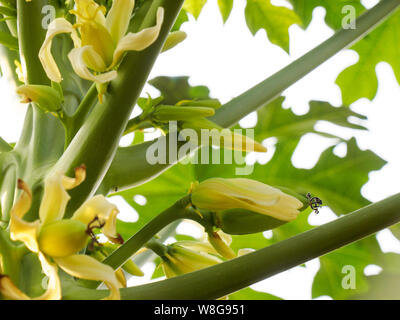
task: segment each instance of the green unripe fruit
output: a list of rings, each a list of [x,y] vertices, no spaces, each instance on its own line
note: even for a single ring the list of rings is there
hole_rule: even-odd
[[[231,209],[216,213],[215,214],[215,222],[216,226],[220,228],[224,232],[228,234],[235,235],[240,235],[257,233],[262,232],[276,228],[288,222],[289,221],[285,221],[279,220],[263,214],[257,213],[244,209]]]
[[[86,246],[89,236],[86,231],[87,227],[83,222],[76,220],[62,220],[44,225],[39,234],[38,241],[40,250],[51,257],[63,257],[75,254],[80,251]]]

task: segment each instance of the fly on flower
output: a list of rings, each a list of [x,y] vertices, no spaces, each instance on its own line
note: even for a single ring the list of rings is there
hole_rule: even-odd
[[[99,5],[93,0],[75,0],[76,8],[70,12],[76,16],[76,23],[73,25],[64,18],[57,18],[49,25],[45,40],[39,52],[39,58],[48,77],[55,82],[62,82],[62,76],[54,59],[51,52],[52,41],[55,36],[64,33],[69,33],[74,43],[74,47],[68,55],[70,61],[74,70],[81,78],[95,82],[99,88],[116,78],[117,74],[116,69],[126,51],[142,51],[155,42],[159,35],[164,16],[164,8],[158,7],[156,18],[156,25],[142,30],[136,33],[127,33],[130,20],[135,4],[135,0],[114,0],[111,8],[107,14],[104,7]],[[99,92],[100,101],[104,92]]]

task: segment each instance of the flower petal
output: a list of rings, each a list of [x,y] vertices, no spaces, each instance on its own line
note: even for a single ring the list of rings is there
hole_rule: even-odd
[[[299,213],[299,209],[304,205],[298,199],[284,193],[280,190],[254,180],[239,178],[232,179],[212,178],[197,185],[192,192],[192,203],[199,208],[217,211],[236,208],[240,208],[268,215],[274,218],[284,221],[289,221],[295,219]]]
[[[106,20],[106,26],[116,44],[122,38],[126,34],[129,24],[133,9],[135,4],[135,0],[114,0],[111,8],[107,15]]]
[[[49,78],[50,79],[55,82],[61,82],[62,78],[61,74],[51,52],[51,47],[53,38],[59,34],[66,33],[70,33],[75,45],[75,47],[80,46],[80,40],[75,29],[73,28],[72,24],[63,18],[57,18],[51,22],[48,28],[45,40],[39,52],[39,58],[46,73]]]
[[[65,209],[70,197],[66,191],[75,187],[82,183],[85,178],[85,166],[81,166],[75,169],[75,178],[71,178],[64,176],[64,174],[60,172],[51,172],[45,179],[44,193],[39,210],[39,215],[41,223],[44,224],[62,219]]]
[[[39,297],[34,300],[58,300],[62,298],[61,289],[61,283],[58,274],[58,267],[54,264],[50,263],[43,253],[39,252],[38,256],[41,263],[42,269],[44,273],[48,278],[47,291]]]
[[[48,278],[48,283],[47,290],[40,296],[32,299],[15,286],[9,277],[0,275],[0,292],[6,297],[10,299],[17,300],[57,300],[61,299],[61,285],[60,280],[58,274],[58,269],[56,265],[50,263],[42,253],[39,253],[39,258],[43,271]]]
[[[31,206],[32,201],[32,197],[31,192],[28,186],[20,179],[18,182],[18,188],[22,190],[22,194],[14,206],[11,211],[10,218],[10,238],[14,241],[22,241],[30,251],[34,252],[38,252],[37,236],[39,228],[39,221],[31,222],[27,222],[23,220],[24,215],[27,213]]]
[[[183,31],[179,30],[170,33],[167,38],[162,49],[162,52],[168,51],[176,46],[187,38],[187,34]]]
[[[86,55],[91,55],[92,58],[96,56],[94,51],[91,46],[83,46],[85,47],[77,48],[73,49],[68,55],[68,57],[76,74],[78,74],[81,78],[99,83],[106,83],[111,81],[117,77],[117,73],[115,70],[105,73],[97,75],[92,74],[88,68],[85,62]],[[101,59],[99,55],[98,58]]]
[[[120,294],[119,292],[120,284],[117,278],[113,269],[109,266],[104,264],[89,256],[83,255],[74,255],[66,257],[54,259],[59,266],[61,268],[66,272],[71,275],[75,277],[89,280],[100,281],[104,282],[106,286],[110,289],[110,295],[107,299],[112,300],[116,300],[120,299]]]
[[[0,293],[5,297],[9,299],[18,300],[30,300],[30,299],[27,295],[17,288],[8,276],[6,276],[0,275]]]
[[[105,26],[106,20],[104,14],[105,8],[101,6],[98,5],[95,1],[91,0],[75,0],[77,10],[71,10],[71,13],[75,14],[77,18],[77,23],[78,25],[87,21],[88,20],[92,20],[102,25],[103,26]]]
[[[113,204],[107,201],[105,197],[101,195],[98,195],[86,201],[74,214],[72,218],[80,221],[87,225],[93,221],[97,218],[101,221],[105,223],[101,230],[107,237],[113,240],[119,238],[116,232],[116,217],[119,212],[118,208]]]
[[[158,7],[157,14],[156,25],[152,27],[148,28],[142,30],[137,33],[129,33],[118,42],[117,47],[114,53],[114,57],[113,62],[110,68],[112,68],[117,65],[124,52],[129,51],[140,51],[145,49],[155,42],[159,35],[163,21],[164,17],[164,10],[162,7]]]
[[[115,270],[115,274],[118,280],[120,285],[122,288],[126,288],[127,287],[127,283],[125,275],[122,269],[123,268],[121,268],[116,271]]]

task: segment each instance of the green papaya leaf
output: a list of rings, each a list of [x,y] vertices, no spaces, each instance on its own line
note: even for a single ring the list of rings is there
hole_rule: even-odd
[[[218,4],[220,12],[222,16],[224,23],[226,22],[229,17],[233,7],[233,0],[218,0]]]
[[[290,0],[294,10],[298,15],[302,19],[304,27],[308,27],[312,19],[312,15],[315,8],[319,7],[323,7],[326,11],[325,20],[328,26],[329,26],[335,30],[341,29],[342,25],[342,21],[346,13],[346,6],[350,6],[354,9],[357,16],[362,13],[365,9],[362,5],[360,0],[338,0],[334,1],[320,0]]]
[[[271,42],[279,46],[287,52],[289,52],[289,35],[288,30],[291,25],[296,24],[301,24],[301,20],[295,12],[285,7],[275,6],[271,4],[270,0],[247,0],[245,11],[246,20],[248,27],[254,36],[258,30],[263,29],[267,32],[268,37]]]
[[[321,266],[314,279],[312,290],[312,297],[316,298],[320,296],[329,296],[336,300],[343,300],[356,293],[362,293],[368,291],[368,282],[364,273],[365,267],[376,262],[375,256],[381,252],[374,236],[368,238],[346,246],[327,255],[320,257],[320,262]]]
[[[189,21],[188,16],[185,10],[181,10],[175,22],[175,23],[172,28],[171,31],[172,32],[180,30],[182,24],[185,22]]]
[[[340,87],[342,91],[342,98],[344,103],[348,105],[364,97],[372,100],[376,95],[378,87],[378,82],[375,69],[378,63],[383,61],[389,63],[392,67],[398,82],[400,82],[400,62],[398,58],[400,53],[400,47],[394,39],[398,38],[398,31],[400,27],[400,11],[398,11],[362,40],[355,44],[351,49],[356,51],[359,56],[358,62],[344,70],[338,77],[336,82]]]
[[[198,18],[202,10],[204,5],[206,4],[207,0],[185,0],[183,7],[183,9],[193,15],[195,18],[196,19]]]
[[[189,83],[189,77],[184,76],[180,77],[168,77],[163,76],[152,79],[148,82],[162,93],[161,94],[164,98],[163,103],[167,105],[174,105],[180,101],[185,100],[192,100],[196,99],[205,100],[210,99],[209,93],[210,93],[209,89],[205,86],[191,86]]]
[[[322,120],[330,122],[337,125],[353,129],[368,130],[363,126],[349,122],[348,118],[352,116],[361,120],[367,120],[365,116],[352,111],[347,107],[334,107],[327,102],[319,101],[311,101],[309,110],[307,114],[299,116],[294,114],[290,109],[282,109],[283,97],[277,99],[266,107],[259,110],[258,115],[259,120],[255,129],[255,136],[257,140],[262,140],[271,137],[275,137],[280,140],[291,138],[299,138],[307,133],[325,134],[314,129],[317,122]]]

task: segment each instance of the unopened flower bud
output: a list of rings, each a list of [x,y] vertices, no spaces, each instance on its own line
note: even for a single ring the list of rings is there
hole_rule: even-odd
[[[206,100],[183,100],[177,103],[178,106],[184,106],[184,107],[188,106],[207,107],[212,108],[216,110],[220,108],[223,105],[216,99],[208,99]]]
[[[152,118],[157,121],[178,121],[189,120],[193,119],[213,116],[215,114],[215,110],[213,108],[203,107],[187,107],[171,106],[167,106],[161,105],[156,108],[152,115]]]
[[[229,246],[230,243],[225,242],[217,232],[213,232],[208,235],[208,240],[217,252],[219,254],[223,257],[227,259],[232,259],[236,257],[235,253]]]
[[[49,86],[41,85],[24,85],[19,87],[18,87],[16,93],[24,97],[21,102],[26,103],[33,102],[37,104],[43,111],[48,112],[55,112],[61,109],[62,99],[60,95],[59,91]]]
[[[219,178],[211,178],[193,187],[191,196],[192,204],[198,208],[218,212],[231,209],[244,209],[269,216],[282,221],[287,221],[294,220],[299,213],[299,209],[303,207],[303,203],[294,197],[284,193],[278,189],[254,180],[242,178],[227,179]]]
[[[221,127],[209,120],[205,118],[197,118],[199,119],[189,120],[185,121],[182,125],[182,129],[192,129],[196,131],[198,135],[202,137],[202,133],[206,130],[209,138],[209,143],[212,145],[223,148],[248,152],[266,152],[267,150],[263,145],[244,135],[233,132],[228,129]]]
[[[192,272],[198,270],[199,270],[219,263],[223,261],[212,255],[202,252],[198,252],[187,249],[180,246],[176,244],[170,246],[168,252],[161,258],[163,259],[162,266],[165,274],[168,278],[179,275]]]

